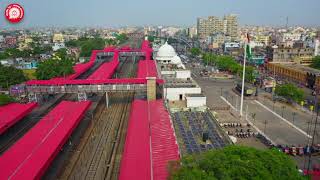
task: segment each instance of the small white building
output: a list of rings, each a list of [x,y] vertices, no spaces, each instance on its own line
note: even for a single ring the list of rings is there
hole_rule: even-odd
[[[186,99],[186,95],[195,94],[201,94],[201,89],[194,81],[190,80],[185,80],[173,78],[172,79],[170,78],[171,79],[166,79],[166,84],[164,88],[164,96],[167,100],[172,101],[179,101],[184,100]]]
[[[53,51],[56,51],[60,49],[65,48],[65,43],[54,43],[54,45],[52,47]]]
[[[318,39],[316,39],[315,42],[315,47],[314,56],[319,56],[320,54],[320,40]]]
[[[188,108],[204,107],[206,106],[206,102],[207,98],[202,94],[187,94],[186,97],[186,103]]]

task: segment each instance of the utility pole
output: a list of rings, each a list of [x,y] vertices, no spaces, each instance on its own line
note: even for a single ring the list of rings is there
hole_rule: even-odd
[[[247,44],[247,43],[245,43],[244,54],[243,68],[242,81],[241,95],[240,110],[240,115],[242,118],[243,114],[243,106],[244,92],[245,74],[246,58],[247,54],[246,52],[247,46],[246,48]],[[248,41],[248,43],[251,43],[249,41],[249,35],[247,35]]]
[[[317,99],[318,94],[318,90],[316,87],[315,100],[315,105],[316,115],[314,125],[312,136],[311,143],[311,147],[314,146],[315,136],[317,132],[316,132],[318,121],[319,112],[318,97]],[[308,172],[309,172],[311,164],[311,153],[309,153],[308,162]]]
[[[295,112],[293,112],[292,115],[292,123],[294,124],[295,117],[297,113]]]
[[[267,120],[265,120],[264,123],[265,127],[264,125],[264,135],[266,132]]]

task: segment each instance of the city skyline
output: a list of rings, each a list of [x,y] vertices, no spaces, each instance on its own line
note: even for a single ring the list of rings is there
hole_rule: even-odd
[[[131,26],[156,25],[170,25],[189,26],[196,25],[196,18],[210,16],[223,16],[227,14],[237,14],[239,18],[239,25],[256,25],[285,26],[287,17],[289,20],[289,26],[299,25],[304,26],[319,26],[318,20],[320,16],[316,14],[320,1],[314,0],[308,0],[305,4],[297,0],[286,0],[280,1],[272,0],[267,2],[262,0],[234,1],[236,2],[227,1],[221,2],[217,0],[206,0],[196,3],[189,0],[181,2],[171,1],[165,0],[160,2],[143,0],[137,1],[130,1],[126,0],[119,2],[112,1],[110,2],[98,0],[89,1],[64,1],[60,0],[54,1],[45,0],[41,1],[37,0],[31,0],[25,1],[19,0],[15,2],[22,5],[25,10],[25,18],[20,24],[14,25],[7,22],[3,16],[0,17],[0,23],[3,28],[38,27],[53,27],[89,26],[108,27],[116,27],[128,25]],[[0,4],[0,10],[3,12],[6,6],[13,2],[6,0]]]

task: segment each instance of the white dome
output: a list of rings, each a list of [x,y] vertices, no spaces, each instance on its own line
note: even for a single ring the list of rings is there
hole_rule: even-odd
[[[175,56],[177,55],[174,48],[166,42],[165,44],[160,47],[157,53],[156,59],[159,60],[170,60]]]
[[[173,64],[176,64],[177,65],[182,63],[181,60],[179,56],[175,55],[171,60],[172,65]]]

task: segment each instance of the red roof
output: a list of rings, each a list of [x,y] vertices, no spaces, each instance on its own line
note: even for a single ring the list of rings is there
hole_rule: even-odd
[[[150,47],[150,42],[147,40],[143,40],[141,47],[141,49],[151,48]]]
[[[167,170],[169,161],[174,161],[179,159],[179,149],[177,144],[173,126],[168,112],[165,108],[163,104],[162,100],[158,100],[154,101],[149,101],[149,110],[151,117],[150,116],[151,140],[152,154],[153,176],[153,180],[160,180],[167,179],[168,175],[168,171]]]
[[[20,120],[33,110],[37,105],[37,103],[20,104],[18,103],[12,103],[2,106],[0,106],[0,135],[4,133],[7,129],[14,125],[14,124]]]
[[[86,79],[97,80],[110,79],[115,72],[119,64],[119,61],[117,59],[113,59],[112,61],[104,63],[92,74]]]
[[[167,169],[168,162],[171,160],[179,160],[179,151],[174,132],[168,111],[164,108],[162,100],[152,101],[151,102],[136,99],[132,104],[127,135],[126,138],[125,146],[121,162],[120,173],[120,180],[143,179],[167,179],[168,174]]]
[[[83,102],[77,102],[63,101],[43,118],[30,130],[0,157],[0,167],[1,171],[0,175],[0,179],[15,179],[19,180],[24,179],[24,180],[31,179],[40,179],[48,167],[60,150],[82,118],[85,112],[90,106],[91,102],[87,101]]]
[[[92,62],[88,62],[86,63],[77,64],[72,68],[74,69],[74,73],[65,77],[59,77],[53,78],[50,80],[61,80],[65,79],[69,80],[74,79],[76,78],[93,66],[94,63]]]
[[[157,70],[156,65],[154,60],[140,60],[138,64],[138,68],[137,77],[139,78],[154,77],[158,77],[157,72]]]
[[[121,162],[120,173],[119,180],[131,180],[135,179],[144,180],[151,180],[151,171],[150,148],[150,139],[148,119],[148,114],[146,106],[147,106],[147,102],[142,100],[135,100],[132,104],[127,133],[126,138],[124,150]]]

